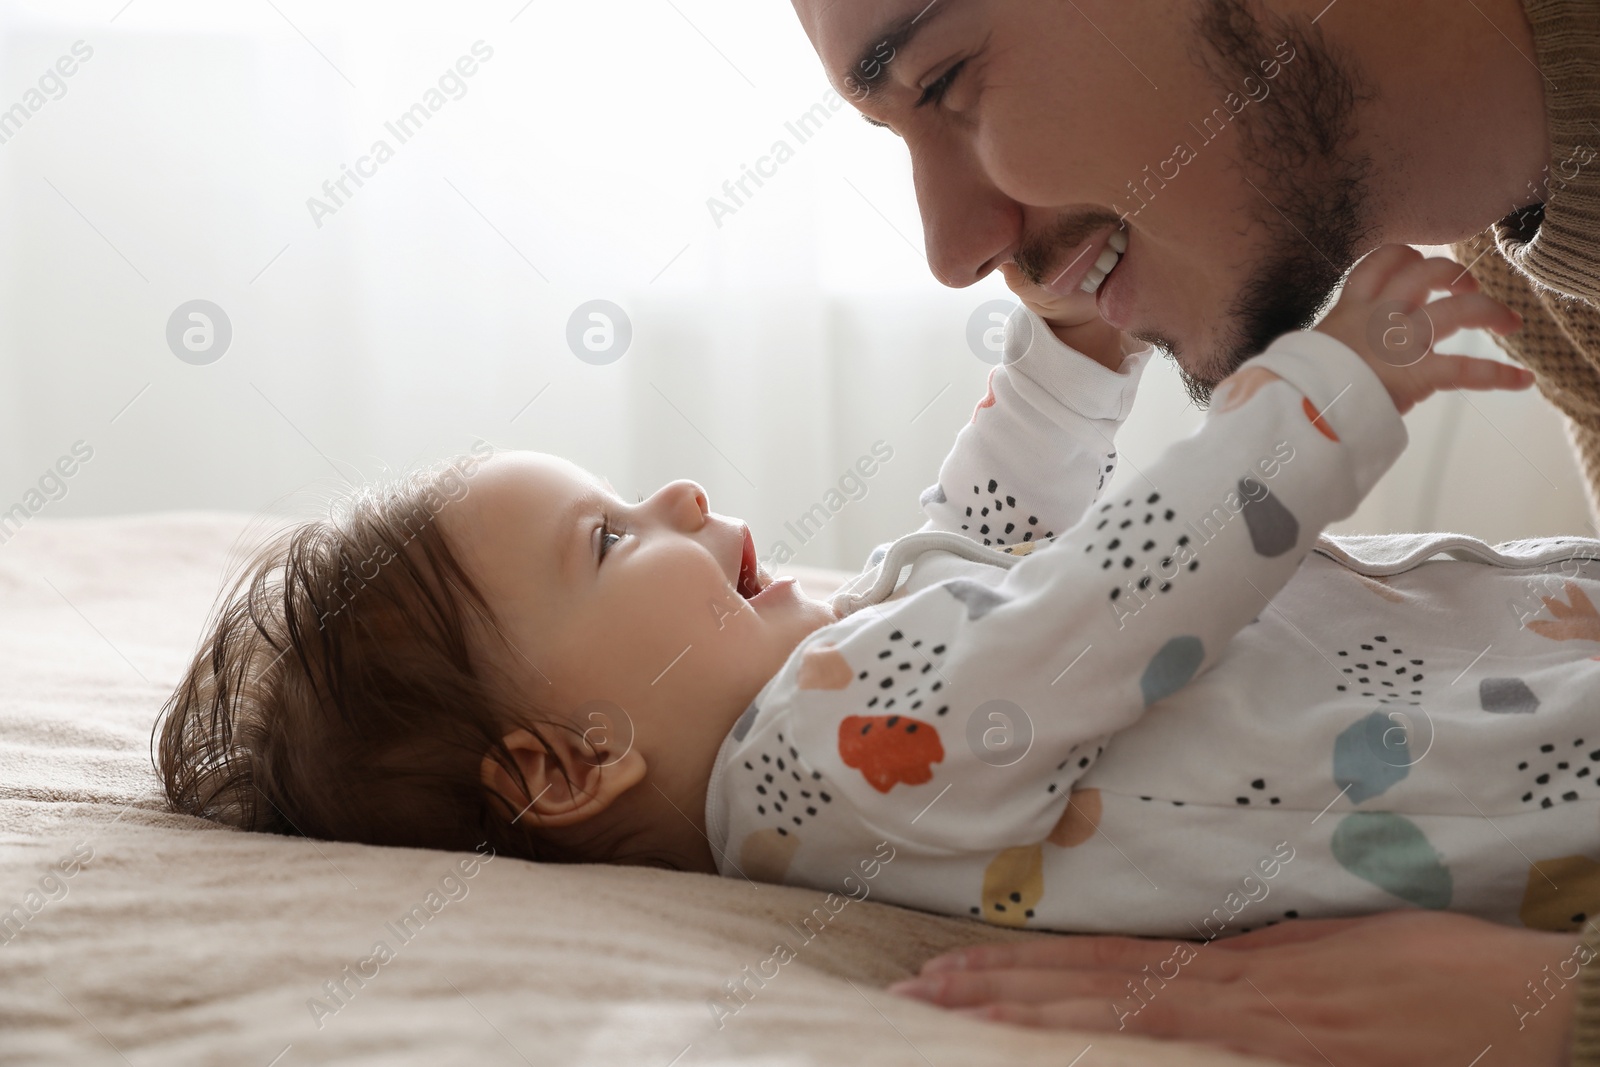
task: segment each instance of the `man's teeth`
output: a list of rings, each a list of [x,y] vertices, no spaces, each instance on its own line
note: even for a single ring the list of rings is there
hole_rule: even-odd
[[[1122,254],[1127,248],[1127,237],[1124,231],[1113,231],[1107,241],[1107,246],[1101,252],[1079,287],[1083,292],[1094,293],[1120,260]]]

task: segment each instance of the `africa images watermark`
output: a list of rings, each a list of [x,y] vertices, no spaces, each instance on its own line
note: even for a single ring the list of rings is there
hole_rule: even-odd
[[[37,87],[27,89],[16,103],[0,112],[0,145],[6,144],[17,135],[34,114],[39,113],[48,103],[62,99],[68,93],[68,85],[65,79],[71,78],[94,54],[93,48],[81,39],[71,44],[69,53],[62,55],[37,78]]]
[[[0,913],[0,944],[10,944],[47,905],[65,899],[70,890],[69,881],[95,858],[94,848],[87,841],[79,841],[73,845],[69,854],[64,855],[39,878],[35,886],[24,893],[22,899],[6,911]]]
[[[426,926],[450,904],[465,900],[471,891],[468,882],[496,857],[495,849],[486,842],[478,844],[476,853],[458,861],[423,898],[397,919],[384,924],[384,931],[393,937],[395,943],[392,947],[387,939],[377,939],[368,955],[342,968],[338,975],[322,984],[323,995],[307,998],[306,1005],[318,1030],[325,1026],[327,1018],[337,1014],[350,1004],[356,994],[379,975],[382,967],[397,958],[399,949],[410,943]]]
[[[1180,176],[1183,168],[1198,158],[1200,149],[1215,141],[1251,103],[1264,104],[1271,92],[1271,83],[1297,56],[1297,51],[1286,39],[1275,48],[1273,57],[1265,58],[1258,62],[1262,77],[1246,76],[1240,86],[1244,93],[1229,91],[1221,103],[1202,119],[1197,127],[1192,120],[1188,124],[1199,138],[1199,149],[1185,139],[1176,144],[1171,155],[1155,164],[1155,174],[1148,163],[1143,169],[1145,178],[1126,181],[1126,186],[1138,206],[1129,209],[1113,204],[1123,224],[1141,212],[1167,184]]]
[[[1127,980],[1126,987],[1138,1006],[1125,1010],[1118,1001],[1112,1001],[1111,1006],[1121,1029],[1125,1029],[1127,1020],[1138,1015],[1168,983],[1176,979],[1183,968],[1197,958],[1201,949],[1221,935],[1231,922],[1252,905],[1265,900],[1271,892],[1270,884],[1295,857],[1296,851],[1289,842],[1283,841],[1274,846],[1272,853],[1258,861],[1256,868],[1242,878],[1237,889],[1229,891],[1221,905],[1212,909],[1202,921],[1206,931],[1195,928],[1201,939],[1199,947],[1183,941],[1175,942],[1173,954],[1154,966],[1157,972],[1151,973],[1151,964],[1144,965],[1142,977]],[[1170,964],[1172,968],[1170,975],[1165,968]]]
[[[776,177],[781,167],[795,158],[797,147],[805,144],[815,136],[828,121],[844,107],[845,101],[836,91],[829,89],[819,101],[793,120],[784,123],[784,129],[794,140],[794,144],[781,136],[773,142],[767,153],[757,158],[754,165],[741,164],[741,174],[722,183],[722,198],[715,195],[707,198],[706,205],[712,220],[719,230],[723,227],[725,218],[736,214],[768,180]]]
[[[65,498],[69,491],[68,481],[94,456],[94,448],[82,439],[73,443],[69,454],[62,456],[40,476],[35,487],[30,487],[19,501],[0,513],[0,545],[8,543],[32,517],[49,504]]]
[[[357,158],[354,165],[341,164],[341,174],[322,183],[323,199],[313,195],[305,203],[316,229],[322,229],[324,218],[335,214],[364,186],[366,180],[376,176],[380,166],[395,158],[397,147],[408,143],[449,101],[462,99],[468,92],[467,80],[478,72],[480,63],[487,63],[494,55],[494,49],[481,39],[470,45],[470,55],[463,54],[437,78],[436,84],[426,89],[419,100],[383,126],[395,143],[381,137],[374,140],[367,153]]]
[[[1172,552],[1161,559],[1153,571],[1148,562],[1109,594],[1109,605],[1120,630],[1159,594],[1167,592],[1184,571],[1198,569],[1198,550],[1221,535],[1234,518],[1243,514],[1258,552],[1269,558],[1292,550],[1298,542],[1298,526],[1281,504],[1276,503],[1266,482],[1276,477],[1297,453],[1288,441],[1278,442],[1272,454],[1260,459],[1249,474],[1238,480],[1236,490],[1227,493],[1220,504],[1185,522]],[[1113,538],[1104,547],[1111,553],[1152,550],[1156,542],[1146,539],[1141,550],[1134,547],[1135,533],[1108,529]],[[1124,569],[1130,569],[1135,557],[1127,555]]]
[[[424,489],[419,504],[400,521],[407,536],[404,544],[409,545],[448,505],[464,500],[470,491],[469,479],[476,474],[482,462],[494,453],[494,446],[480,439],[471,446],[471,454],[449,464]],[[318,628],[325,629],[328,621],[342,613],[352,599],[377,577],[382,568],[399,557],[388,544],[381,544],[368,556],[354,565],[345,560],[342,565],[344,576],[318,615]]]
[[[798,547],[803,547],[816,537],[825,525],[850,503],[862,500],[869,491],[868,481],[894,457],[894,448],[882,439],[872,442],[869,453],[861,456],[840,475],[835,487],[830,487],[820,499],[792,520],[784,522],[784,529],[796,540],[796,548],[781,538],[775,542],[761,564],[767,569],[790,562],[795,557]]]
[[[721,1000],[707,1000],[707,1007],[719,1031],[725,1027],[727,1019],[736,1015],[781,974],[782,967],[796,958],[801,950],[823,932],[831,921],[846,909],[850,903],[867,900],[871,891],[869,882],[881,873],[882,868],[894,860],[897,851],[886,840],[875,845],[873,857],[860,860],[857,867],[861,875],[847,874],[841,882],[844,893],[828,892],[821,902],[796,926],[791,920],[787,924],[797,937],[793,942],[787,939],[776,942],[770,954],[753,966],[747,965],[734,977],[723,983]]]

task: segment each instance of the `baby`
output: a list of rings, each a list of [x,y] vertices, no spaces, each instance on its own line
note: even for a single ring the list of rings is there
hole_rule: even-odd
[[[226,598],[159,728],[159,772],[177,809],[247,828],[380,844],[494,850],[536,860],[651,864],[816,887],[832,901],[863,896],[1009,926],[1211,937],[1287,917],[1337,916],[1410,906],[1456,910],[1544,929],[1574,929],[1600,905],[1600,687],[1599,542],[1560,539],[1498,547],[1446,535],[1329,541],[1320,531],[1353,511],[1406,444],[1400,414],[1435,390],[1525,388],[1532,377],[1510,366],[1450,355],[1398,361],[1370,337],[1395,322],[1438,339],[1470,326],[1508,332],[1519,323],[1454,263],[1387,246],[1361,262],[1319,330],[1286,334],[1224,383],[1203,428],[1142,471],[1138,491],[1098,500],[1115,464],[1114,438],[1149,356],[1095,317],[1092,296],[1059,297],[1010,277],[1030,308],[1013,319],[1002,364],[923,501],[925,526],[873,552],[867,571],[825,603],[762,571],[745,525],[714,513],[694,482],[675,481],[635,504],[564,460],[524,452],[483,456],[355,495],[336,517],[292,530],[262,552]]]

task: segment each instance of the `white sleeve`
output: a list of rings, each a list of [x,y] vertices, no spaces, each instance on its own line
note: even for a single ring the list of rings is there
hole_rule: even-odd
[[[900,842],[932,850],[967,850],[1043,840],[1063,814],[1069,789],[1113,736],[1203,672],[1292,576],[1326,524],[1349,515],[1405,446],[1405,428],[1379,379],[1350,349],[1322,333],[1300,332],[1282,337],[1229,381],[1200,431],[1170,448],[1145,472],[1155,489],[1100,504],[1046,548],[1031,553],[990,581],[956,577],[853,615],[814,636],[767,690],[761,719],[792,737],[796,759],[828,781],[864,821]],[[1029,737],[1024,756],[1004,766],[983,739],[996,710]]]
[[[1109,480],[1116,464],[1115,434],[1127,415],[1150,352],[1146,350],[1127,356],[1116,372],[1062,343],[1038,316],[1023,307],[1007,323],[1002,361],[990,374],[987,393],[957,437],[940,470],[938,482],[923,493],[920,501],[928,520],[922,529],[957,532],[985,545],[1001,547],[1057,535],[1078,521]]]

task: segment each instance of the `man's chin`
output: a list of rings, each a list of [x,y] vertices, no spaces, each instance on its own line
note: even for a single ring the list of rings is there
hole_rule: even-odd
[[[1217,358],[1200,355],[1208,349],[1204,345],[1185,344],[1172,335],[1159,330],[1132,331],[1131,336],[1142,343],[1149,345],[1158,353],[1173,361],[1187,394],[1196,405],[1203,408],[1209,404],[1214,389],[1231,372],[1231,368],[1220,372]]]

